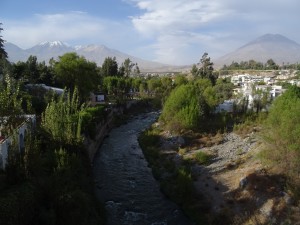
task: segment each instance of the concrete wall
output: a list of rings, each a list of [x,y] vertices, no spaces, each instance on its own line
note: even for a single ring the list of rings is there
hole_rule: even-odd
[[[85,137],[84,144],[86,147],[90,161],[91,162],[93,162],[94,157],[97,152],[97,151],[102,143],[103,139],[108,135],[113,126],[113,117],[114,113],[112,110],[107,117],[107,119],[96,126],[96,135],[94,139],[88,138],[90,137]]]

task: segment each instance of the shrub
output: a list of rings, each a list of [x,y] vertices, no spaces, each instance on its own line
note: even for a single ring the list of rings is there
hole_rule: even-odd
[[[172,91],[170,95],[167,99],[164,106],[160,119],[161,120],[174,131],[177,132],[183,129],[192,129],[197,127],[201,118],[203,115],[203,110],[200,103],[200,97],[197,91],[196,86],[190,85],[181,85]]]
[[[202,151],[198,151],[194,156],[196,161],[201,164],[208,165],[212,157],[212,156]]]
[[[269,114],[264,125],[263,135],[265,142],[268,145],[262,154],[262,157],[266,159],[274,165],[284,173],[294,180],[299,180],[300,168],[300,138],[300,87],[292,86],[281,96],[276,99],[271,107]]]

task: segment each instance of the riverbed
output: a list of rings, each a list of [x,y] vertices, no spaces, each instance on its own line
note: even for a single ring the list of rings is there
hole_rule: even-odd
[[[140,133],[156,121],[159,114],[156,112],[152,112],[133,117],[125,124],[112,130],[109,135],[103,142],[94,159],[93,167],[94,177],[96,184],[96,196],[100,201],[105,203],[105,207],[107,211],[107,225],[187,225],[192,224],[185,216],[176,204],[172,202],[163,195],[160,190],[159,184],[154,178],[137,140]]]

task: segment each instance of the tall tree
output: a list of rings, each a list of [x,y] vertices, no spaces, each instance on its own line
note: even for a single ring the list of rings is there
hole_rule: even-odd
[[[8,56],[7,53],[4,48],[4,39],[3,41],[1,34],[0,36],[0,60],[5,59],[7,59]],[[0,23],[0,34],[3,29],[1,26],[2,26],[2,23]]]
[[[118,76],[118,64],[115,57],[111,58],[112,57],[106,57],[104,61],[101,68],[101,75],[105,77],[110,76]]]
[[[210,57],[208,57],[208,53],[205,52],[200,60],[200,63],[201,67],[199,69],[199,74],[201,78],[206,78],[210,79],[213,85],[215,85],[217,78],[218,77],[214,74],[213,73],[214,67],[213,69],[213,64],[210,59]]]
[[[77,86],[80,98],[84,98],[88,97],[90,92],[96,90],[100,81],[97,71],[97,67],[95,63],[87,61],[83,56],[79,56],[75,53],[67,53],[59,57],[59,61],[55,63],[54,68],[57,80],[61,83],[62,87],[66,87],[72,91],[76,88]]]
[[[295,181],[300,182],[299,173],[300,175],[300,141],[299,137],[300,131],[300,88],[292,85],[287,91],[277,98],[274,101],[270,109],[264,128],[263,136],[267,145],[263,154],[263,155],[267,161],[273,163],[276,167]]]
[[[128,57],[126,60],[125,58],[124,64],[123,62],[125,75],[127,77],[129,77],[131,73],[133,68],[135,65]]]
[[[279,68],[279,66],[275,63],[273,59],[269,59],[268,61],[267,59],[266,66],[267,69],[278,70]]]
[[[41,126],[51,135],[53,139],[62,143],[72,144],[73,143],[82,141],[81,134],[81,125],[82,119],[79,113],[84,110],[84,106],[80,105],[77,90],[75,87],[73,94],[68,93],[67,98],[65,96],[61,95],[58,101],[52,100],[48,105],[45,111],[42,116],[42,121]]]
[[[199,71],[196,65],[194,63],[191,70],[192,77],[193,76],[195,79],[198,75]]]
[[[30,83],[37,83],[39,79],[40,74],[39,76],[38,66],[37,57],[35,56],[30,55],[27,61],[26,60],[27,68],[26,73],[26,77]]]
[[[201,119],[204,115],[203,110],[200,99],[204,98],[198,93],[196,86],[189,84],[185,84],[187,85],[182,85],[174,89],[169,96],[166,101],[164,105],[162,113],[159,119],[171,130],[177,132],[183,129],[190,129],[197,128]]]
[[[2,74],[6,74],[7,67],[9,63],[7,59],[8,56],[4,48],[4,39],[3,41],[1,34],[0,37],[0,79],[2,75]],[[2,23],[0,23],[0,34],[3,29],[4,28],[1,28]]]
[[[133,73],[135,74],[133,75],[139,75],[140,73],[140,69],[137,63],[136,63],[134,67]]]
[[[14,126],[19,125],[18,122],[22,116],[23,114],[22,104],[23,100],[20,93],[20,89],[18,84],[13,79],[7,75],[4,78],[3,84],[0,87],[0,131],[3,132],[3,129],[6,135],[8,135],[12,134],[14,130]]]

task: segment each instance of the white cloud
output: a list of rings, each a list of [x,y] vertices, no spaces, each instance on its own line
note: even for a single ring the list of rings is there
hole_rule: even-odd
[[[103,44],[138,57],[171,64],[188,64],[197,63],[204,52],[208,52],[212,59],[234,50],[238,47],[265,33],[280,33],[300,43],[300,35],[298,29],[300,0],[247,0],[243,1],[239,0],[122,0],[136,9],[135,15],[128,15],[128,20],[123,21],[107,19],[91,15],[87,12],[75,11],[70,11],[66,13],[48,14],[38,14],[26,18],[22,21],[0,18],[4,25],[3,35],[5,40],[16,44],[23,48],[28,48],[40,42],[59,40],[73,45],[96,44]]]
[[[245,1],[235,0],[131,0],[132,3],[141,10],[141,15],[130,18],[136,30],[146,37],[151,37],[155,39],[155,44],[151,45],[155,52],[157,61],[162,61],[168,63],[188,63],[197,62],[198,60],[205,51],[216,57],[234,50],[249,41],[257,37],[266,33],[280,33],[292,38],[300,39],[299,33],[295,30],[300,17],[297,11],[300,6],[300,1],[296,0],[279,0],[275,1],[267,0],[264,1],[258,0]]]
[[[118,49],[122,47],[122,43],[123,38],[129,40],[129,45],[132,39],[131,35],[135,34],[130,23],[126,28],[126,21],[122,22],[114,21],[92,16],[87,13],[78,11],[71,11],[71,12],[56,14],[37,14],[32,17],[22,21],[2,20],[5,25],[5,40],[13,43],[23,48],[28,48],[41,42],[59,40],[73,45],[78,44],[104,44],[111,48],[116,48]]]

